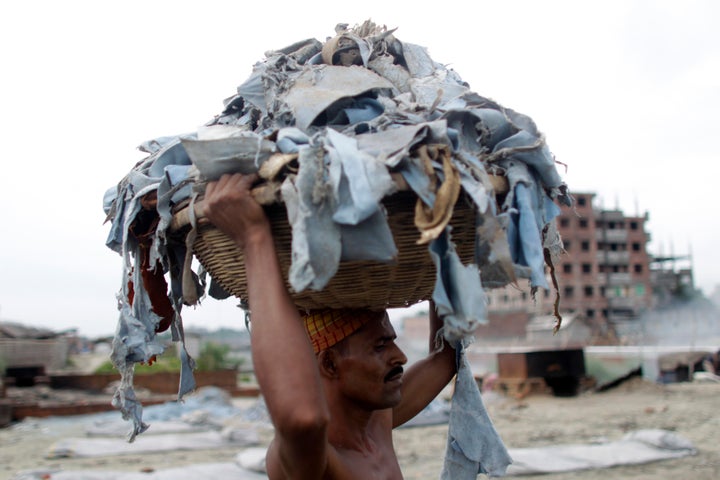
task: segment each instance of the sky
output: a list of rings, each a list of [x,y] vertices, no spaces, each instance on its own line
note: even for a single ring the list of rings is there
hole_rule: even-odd
[[[222,110],[222,104],[250,74],[253,66],[265,53],[311,37],[322,41],[333,35],[336,23],[357,24],[369,19],[394,29],[397,39],[427,47],[431,57],[456,71],[474,91],[533,118],[561,166],[560,173],[572,192],[595,192],[603,208],[620,208],[627,214],[649,214],[650,252],[657,255],[692,255],[696,285],[709,295],[720,281],[720,262],[714,248],[720,244],[720,224],[714,205],[720,171],[720,143],[717,139],[720,106],[720,3],[713,1],[491,1],[395,2],[368,0],[357,2],[128,0],[118,2],[37,0],[5,3],[0,8],[1,74],[0,79],[0,165],[0,320],[59,330],[74,328],[88,337],[112,334],[117,320],[115,294],[121,286],[121,256],[104,246],[110,226],[105,224],[101,198],[144,156],[136,146],[155,137],[192,132]],[[220,302],[208,298],[198,307],[183,310],[184,325],[209,328],[238,327],[243,323],[233,300]]]

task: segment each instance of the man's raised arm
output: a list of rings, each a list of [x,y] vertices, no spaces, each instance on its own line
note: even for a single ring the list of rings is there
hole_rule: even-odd
[[[430,326],[429,343],[429,355],[423,359],[413,364],[408,370],[403,379],[402,396],[402,401],[393,411],[393,428],[403,424],[422,411],[442,390],[452,380],[457,370],[455,350],[440,336],[441,346],[436,345],[437,334],[443,325],[442,320],[438,317],[434,303],[430,302],[429,322]]]
[[[292,472],[294,478],[319,478],[324,471],[327,460],[327,429],[329,413],[312,347],[297,310],[290,297],[282,277],[269,222],[262,208],[252,197],[250,189],[257,176],[225,175],[219,180],[208,185],[205,196],[205,212],[208,219],[218,228],[231,237],[244,254],[248,288],[248,301],[251,312],[251,346],[254,369],[276,431],[276,439],[270,453],[268,467],[277,460],[284,471],[284,476]]]

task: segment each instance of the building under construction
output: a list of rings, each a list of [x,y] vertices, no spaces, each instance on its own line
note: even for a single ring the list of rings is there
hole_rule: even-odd
[[[685,257],[654,257],[646,250],[651,235],[645,230],[649,214],[629,216],[619,209],[605,209],[595,206],[595,193],[575,193],[575,209],[565,209],[557,219],[557,226],[563,240],[565,252],[554,263],[559,286],[561,315],[570,322],[584,325],[591,338],[583,331],[572,343],[604,343],[616,341],[614,325],[638,318],[643,311],[665,304],[679,292],[690,294],[694,289],[691,265],[676,270],[675,261],[689,259]],[[550,317],[555,299],[555,292],[539,290],[533,299],[529,287],[520,284],[518,288],[508,287],[488,291],[490,324],[480,334],[496,334],[503,330],[511,331],[528,330],[539,324],[538,329],[550,331],[553,325]]]

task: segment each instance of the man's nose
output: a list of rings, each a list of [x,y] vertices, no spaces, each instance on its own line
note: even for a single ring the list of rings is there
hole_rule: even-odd
[[[402,350],[397,344],[393,343],[394,348],[392,360],[393,364],[399,365],[403,365],[406,364],[408,359]]]

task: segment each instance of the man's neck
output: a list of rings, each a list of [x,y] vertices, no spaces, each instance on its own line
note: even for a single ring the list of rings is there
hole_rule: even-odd
[[[385,411],[379,410],[368,410],[344,401],[330,401],[330,408],[331,419],[328,432],[328,442],[337,448],[359,451],[365,453],[372,453],[376,447],[376,440],[375,435],[379,426],[377,422]]]

